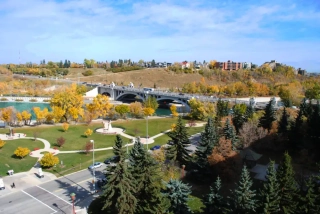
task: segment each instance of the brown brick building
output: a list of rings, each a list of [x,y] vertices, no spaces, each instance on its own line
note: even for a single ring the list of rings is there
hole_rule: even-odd
[[[225,70],[240,70],[238,69],[242,68],[242,63],[238,62],[234,62],[230,60],[226,61],[228,62],[218,62],[218,65],[220,69]]]

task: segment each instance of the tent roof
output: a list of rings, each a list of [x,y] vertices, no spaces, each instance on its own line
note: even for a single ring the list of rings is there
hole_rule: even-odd
[[[245,149],[240,151],[240,155],[242,159],[256,161],[261,158],[262,155],[257,153],[250,149]]]

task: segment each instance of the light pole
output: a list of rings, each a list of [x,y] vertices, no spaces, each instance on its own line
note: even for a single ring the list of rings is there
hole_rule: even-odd
[[[146,136],[147,134],[146,138],[147,149],[148,151],[148,117],[149,117],[147,114],[146,121],[146,126],[147,124],[146,129]]]
[[[92,180],[93,188],[93,195],[95,192],[95,173],[94,162],[95,164],[94,159],[94,140],[90,140],[90,141],[93,145],[93,165],[92,169],[93,171],[93,182]]]
[[[74,206],[75,195],[77,195],[75,193],[71,193],[70,196],[72,200],[73,208],[73,214],[76,214]]]

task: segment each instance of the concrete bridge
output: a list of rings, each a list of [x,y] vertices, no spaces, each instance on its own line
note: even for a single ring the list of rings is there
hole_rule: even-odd
[[[124,98],[126,98],[134,100],[139,99],[143,101],[149,96],[155,97],[159,104],[168,104],[173,102],[181,104],[184,108],[183,110],[187,112],[190,110],[190,105],[189,107],[188,101],[193,98],[201,101],[208,102],[217,102],[219,98],[215,96],[206,96],[189,94],[181,93],[177,93],[159,90],[155,89],[149,90],[142,88],[136,88],[125,86],[117,86],[110,84],[112,85],[100,85],[91,91],[86,94],[87,98],[88,96],[94,97],[98,94],[103,94],[109,96],[111,100],[118,101]],[[260,97],[255,99],[257,108],[264,108],[266,104],[270,101],[271,97]],[[220,98],[224,101],[228,101],[234,103],[242,103],[249,104],[249,97],[245,98]],[[280,98],[276,96],[277,106]]]

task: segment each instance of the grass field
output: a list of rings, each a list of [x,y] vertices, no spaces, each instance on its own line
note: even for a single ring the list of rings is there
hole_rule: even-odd
[[[32,151],[35,148],[44,148],[44,144],[42,142],[38,141],[34,141],[31,139],[20,139],[18,140],[11,140],[5,141],[6,143],[4,147],[0,150],[0,176],[5,176],[8,170],[9,170],[13,169],[15,173],[26,171],[29,171],[32,167],[37,161],[37,158],[33,158],[28,155],[25,158],[21,159],[14,156],[14,152],[19,146],[28,148]]]

